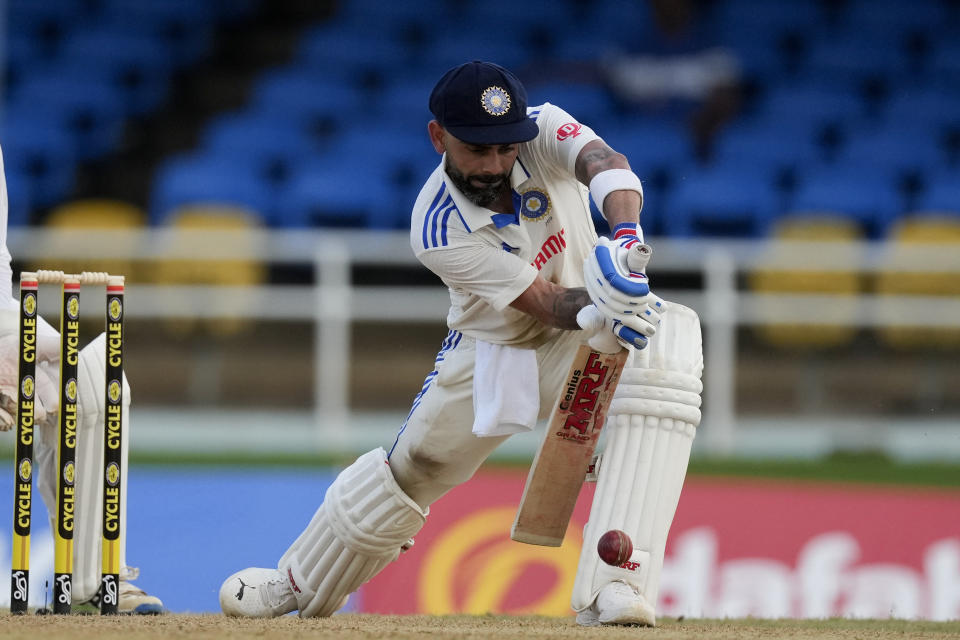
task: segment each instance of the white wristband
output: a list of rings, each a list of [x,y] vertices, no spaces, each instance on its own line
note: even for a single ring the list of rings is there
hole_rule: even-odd
[[[606,219],[603,209],[604,200],[611,192],[621,190],[632,190],[641,195],[641,209],[642,207],[643,191],[640,179],[633,171],[626,169],[609,169],[596,174],[591,180],[589,186],[590,193],[597,208]]]

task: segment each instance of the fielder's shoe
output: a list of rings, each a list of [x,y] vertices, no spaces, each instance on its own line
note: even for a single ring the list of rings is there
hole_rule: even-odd
[[[118,603],[118,611],[122,614],[149,615],[156,615],[163,614],[167,612],[161,600],[155,596],[150,595],[127,580],[121,580],[119,584]]]
[[[221,609],[225,615],[241,617],[276,617],[296,610],[298,605],[292,589],[286,577],[278,569],[256,568],[248,568],[231,575],[222,585],[219,594]]]
[[[604,586],[591,606],[577,614],[576,622],[583,626],[618,625],[630,625],[655,626],[655,615],[653,607],[648,604],[646,600],[635,588],[623,581],[614,581]]]
[[[168,613],[160,599],[147,593],[131,583],[139,574],[139,569],[134,567],[122,567],[118,589],[118,612],[122,614],[145,615],[156,615]],[[98,593],[89,601],[76,606],[78,611],[82,613],[92,613],[100,610],[100,594]]]

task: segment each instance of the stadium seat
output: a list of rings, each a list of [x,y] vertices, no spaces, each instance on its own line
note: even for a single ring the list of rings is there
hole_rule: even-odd
[[[217,117],[208,124],[203,134],[201,143],[205,154],[228,157],[233,154],[245,158],[260,167],[261,173],[271,182],[278,185],[285,181],[297,165],[320,151],[320,146],[312,136],[294,123],[276,113],[261,114],[256,112],[243,111],[227,113]]]
[[[409,216],[410,206],[398,201],[397,188],[391,184],[390,174],[392,162],[379,162],[365,165],[363,171],[338,157],[317,159],[298,168],[277,197],[277,224],[284,227],[393,228],[401,215]]]
[[[206,293],[206,299],[211,306],[236,309],[251,308],[260,303],[257,296],[241,288],[263,284],[267,281],[267,266],[260,259],[262,221],[258,212],[232,206],[186,206],[172,211],[165,220],[164,227],[171,232],[170,245],[180,251],[204,253],[203,247],[213,241],[229,248],[229,253],[238,255],[222,259],[184,260],[173,258],[165,259],[157,263],[153,272],[154,283],[164,285],[205,285],[215,287]],[[223,338],[237,335],[251,328],[252,322],[240,313],[225,317],[182,319],[168,319],[164,324],[168,331],[180,335],[201,332],[206,335]],[[185,310],[190,308],[191,302],[185,297],[180,304]],[[205,235],[196,236],[193,232],[200,232]]]
[[[791,349],[831,348],[847,344],[856,336],[857,298],[864,288],[858,271],[859,257],[858,241],[864,236],[855,222],[839,213],[825,212],[793,212],[779,219],[772,229],[765,249],[754,268],[748,275],[748,286],[752,293],[778,295],[830,295],[830,303],[814,302],[819,322],[809,323],[775,321],[757,325],[754,329],[757,337],[766,344]],[[774,299],[760,299],[757,304],[758,311],[782,315],[785,305],[782,301]],[[801,302],[804,309],[809,310],[812,303]],[[802,264],[805,258],[809,259],[807,268]],[[791,247],[789,243],[808,243]]]
[[[10,109],[16,111],[32,112],[35,116],[48,118],[50,126],[65,128],[75,137],[74,155],[82,160],[93,159],[115,148],[121,137],[125,114],[123,94],[116,87],[93,74],[83,75],[57,70],[25,79],[11,99]]]
[[[791,201],[793,210],[814,211],[828,210],[842,212],[860,225],[868,237],[875,238],[883,235],[888,225],[903,211],[904,203],[899,187],[897,174],[876,166],[864,165],[817,166],[798,177],[798,185]]]
[[[65,198],[73,187],[76,161],[74,139],[67,130],[52,123],[44,115],[27,108],[7,109],[3,116],[3,125],[0,136],[5,166],[8,172],[16,172],[22,180],[21,186],[24,190],[20,195],[35,206],[41,208],[50,206]]]
[[[32,205],[30,199],[29,178],[25,176],[18,170],[5,168],[5,172],[8,204],[8,227],[15,227],[32,225]]]
[[[930,173],[925,176],[925,185],[917,199],[915,209],[922,211],[960,211],[960,182],[955,171],[948,169]]]
[[[282,69],[263,74],[252,89],[250,104],[253,111],[284,117],[301,127],[317,127],[321,125],[336,128],[343,128],[352,119],[373,111],[377,105],[371,105],[359,88],[344,83],[336,78],[317,70],[300,67]]]
[[[615,114],[613,101],[609,91],[604,85],[596,84],[561,82],[551,82],[543,83],[534,81],[526,84],[528,96],[528,104],[533,105],[549,102],[563,109],[574,117],[577,121],[602,131],[604,123],[613,121]]]
[[[960,298],[960,204],[954,210],[941,212],[930,210],[915,213],[900,220],[891,230],[882,261],[884,268],[876,277],[876,291],[880,299],[878,314],[882,324],[876,329],[881,343],[897,349],[960,349],[960,329],[956,328],[957,316],[948,315],[950,311],[926,312],[910,302],[910,296],[922,296],[935,305],[938,300],[955,304]],[[921,327],[910,323],[919,314],[931,318],[941,318],[948,322],[952,319],[954,327]]]
[[[174,66],[179,67],[198,61],[213,45],[213,30],[217,20],[230,15],[240,15],[251,10],[247,2],[237,2],[229,6],[214,2],[197,2],[193,0],[140,0],[133,2],[126,0],[103,0],[104,4],[99,16],[98,25],[107,29],[159,39],[166,53],[172,57]]]
[[[154,181],[149,214],[152,223],[161,223],[174,210],[187,205],[226,205],[239,206],[255,212],[263,219],[268,219],[273,209],[274,191],[261,172],[261,168],[249,158],[222,155],[210,156],[200,154],[179,156],[167,160],[157,171]]]
[[[779,201],[775,188],[773,175],[764,175],[761,167],[755,166],[749,171],[745,171],[743,166],[726,166],[702,168],[691,166],[676,173],[676,185],[672,191],[663,218],[663,227],[666,234],[675,237],[708,236],[749,238],[765,236],[771,220],[779,213]]]
[[[142,115],[158,107],[167,93],[173,66],[167,51],[158,39],[108,29],[98,28],[94,29],[77,30],[64,41],[61,56],[61,68],[83,68],[91,75],[103,78],[112,83],[124,94],[128,112],[137,115]],[[124,55],[116,55],[121,50]]]
[[[133,231],[144,227],[147,221],[146,212],[131,203],[109,199],[87,199],[68,202],[53,209],[43,223],[48,229],[66,232],[62,236],[58,234],[52,242],[55,246],[47,248],[52,256],[62,253],[55,247],[61,243],[67,248],[76,242],[70,234],[75,231],[108,232]],[[56,267],[67,272],[100,271],[126,276],[128,281],[142,281],[143,265],[130,258],[113,258],[106,254],[101,258],[87,258],[75,260],[61,260]],[[134,253],[136,239],[131,235],[104,241],[112,246],[122,241],[127,244],[117,247],[125,253]]]

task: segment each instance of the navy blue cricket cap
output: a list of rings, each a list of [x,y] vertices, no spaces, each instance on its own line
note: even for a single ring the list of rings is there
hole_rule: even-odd
[[[518,143],[532,140],[539,132],[536,122],[527,116],[527,98],[525,89],[517,77],[509,71],[493,63],[478,61],[472,61],[454,68],[445,73],[432,91],[429,102],[430,110],[438,122],[455,137],[467,143],[484,145]]]

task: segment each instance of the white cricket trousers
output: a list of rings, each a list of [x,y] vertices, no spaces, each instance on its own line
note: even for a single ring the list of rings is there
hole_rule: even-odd
[[[457,331],[449,331],[437,356],[434,369],[427,377],[388,455],[394,478],[406,494],[424,509],[454,487],[470,479],[486,458],[510,436],[479,437],[473,434],[473,380],[475,356],[475,341]],[[558,396],[566,373],[583,336],[581,331],[560,331],[553,339],[536,349],[539,375],[540,421],[549,417]]]

